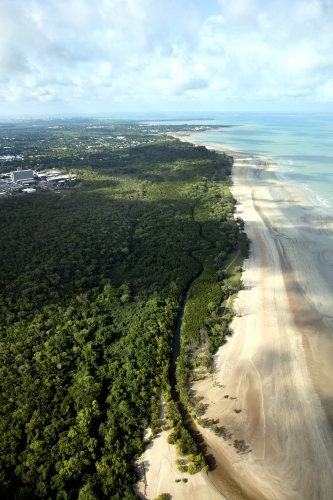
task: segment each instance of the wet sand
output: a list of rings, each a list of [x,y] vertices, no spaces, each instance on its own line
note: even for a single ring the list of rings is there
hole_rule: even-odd
[[[237,314],[231,326],[233,334],[214,356],[214,376],[195,383],[192,387],[208,406],[205,417],[219,419],[219,424],[227,429],[228,439],[219,438],[206,429],[200,429],[217,466],[208,476],[229,500],[250,498],[276,500],[330,500],[333,495],[333,215],[320,207],[316,207],[294,186],[277,177],[278,166],[267,158],[230,150],[212,144],[213,149],[231,154],[234,158],[232,193],[237,200],[236,213],[245,220],[245,230],[252,242],[250,258],[244,261],[243,281],[245,289],[240,292],[235,304]],[[174,499],[196,498],[185,489],[171,494]],[[245,453],[238,453],[233,445],[235,439],[243,442]],[[181,139],[193,142],[191,136],[184,135]],[[200,497],[209,498],[208,492]],[[154,460],[160,460],[157,453]]]

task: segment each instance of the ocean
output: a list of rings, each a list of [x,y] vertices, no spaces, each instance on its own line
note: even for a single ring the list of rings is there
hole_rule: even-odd
[[[279,176],[287,181],[295,183],[301,190],[306,192],[312,203],[325,207],[333,211],[333,114],[327,114],[228,114],[217,114],[205,113],[205,117],[210,116],[213,120],[200,119],[186,122],[193,125],[211,125],[232,125],[232,127],[203,133],[194,133],[194,139],[200,142],[222,145],[254,153],[264,154],[277,162],[280,168]],[[182,119],[159,123],[179,124],[186,123]]]

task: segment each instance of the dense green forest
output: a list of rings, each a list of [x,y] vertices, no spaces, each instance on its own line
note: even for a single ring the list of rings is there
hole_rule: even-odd
[[[179,308],[189,284],[199,276],[193,298],[204,295],[197,317],[187,318],[187,329],[192,332],[191,354],[204,342],[207,347],[202,365],[209,366],[209,356],[224,340],[218,325],[218,311],[232,284],[221,271],[230,252],[237,252],[241,224],[233,219],[234,202],[228,187],[233,159],[162,135],[163,127],[153,133],[135,124],[64,123],[40,124],[36,127],[28,123],[1,125],[2,136],[11,141],[14,154],[24,157],[1,165],[3,173],[19,163],[24,168],[58,167],[76,174],[81,183],[79,188],[31,195],[15,194],[0,198],[0,413],[0,493],[6,499],[55,499],[59,500],[134,499],[132,485],[137,479],[133,461],[143,450],[143,430],[156,417],[158,394],[170,392],[170,360],[175,325]],[[183,356],[184,385],[190,379],[187,353]],[[100,141],[97,150],[86,149],[88,141]],[[202,321],[215,314],[208,327]],[[109,138],[120,134],[124,139]]]

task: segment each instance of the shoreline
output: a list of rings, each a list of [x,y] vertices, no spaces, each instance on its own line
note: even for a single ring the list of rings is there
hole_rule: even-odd
[[[248,151],[244,149],[234,148],[224,145],[223,146],[215,143],[211,143],[204,140],[200,141],[192,138],[199,133],[203,134],[211,132],[211,130],[201,131],[168,132],[165,134],[186,142],[186,141],[196,145],[203,145],[212,150],[219,151],[223,151],[231,155],[236,154],[245,154],[252,157],[256,157],[264,159],[270,163],[278,166],[275,173],[279,181],[290,184],[297,190],[301,192],[311,205],[329,212],[330,215],[333,215],[333,208],[321,194],[313,188],[309,188],[306,182],[300,183],[288,177],[288,170],[280,163],[278,158],[273,155],[270,156],[264,153],[256,151]]]
[[[179,139],[232,155],[234,159],[232,194],[237,201],[235,214],[245,220],[245,231],[252,242],[250,257],[244,261],[243,288],[235,302],[236,315],[231,326],[233,334],[214,356],[214,377],[193,383],[192,388],[207,406],[205,417],[217,419],[228,430],[229,438],[225,440],[198,426],[217,465],[216,469],[208,475],[228,500],[243,500],[249,498],[260,500],[330,500],[333,481],[333,215],[321,208],[313,205],[308,198],[291,183],[281,180],[276,174],[279,169],[276,163],[263,155],[249,153],[193,140],[190,133],[169,133]],[[169,491],[174,499],[215,498],[214,493],[201,473],[191,478],[192,489]],[[233,445],[234,439],[243,441],[248,450],[243,454],[237,453]],[[157,448],[151,456],[161,471],[162,458]],[[173,476],[164,475],[164,485],[168,484]],[[199,496],[195,496],[196,482],[200,485]],[[206,496],[200,496],[205,482]],[[154,500],[155,494],[146,497]]]
[[[208,382],[195,385],[196,393],[205,397],[203,403],[209,404],[208,418],[218,418],[237,439],[244,439],[253,451],[241,459],[226,445],[219,443],[227,460],[249,485],[258,489],[258,498],[295,499],[331,498],[331,489],[333,485],[333,371],[331,365],[333,353],[333,218],[326,208],[313,205],[308,197],[292,183],[278,178],[279,166],[268,157],[197,142],[188,137],[188,141],[234,156],[232,193],[237,201],[236,214],[245,219],[245,230],[252,242],[250,258],[246,260],[243,278],[245,289],[239,293],[234,306],[238,315],[231,324],[234,334],[226,345],[221,347],[215,356],[216,380],[226,386],[225,393],[233,392],[242,411],[237,417],[230,414],[230,405]]]

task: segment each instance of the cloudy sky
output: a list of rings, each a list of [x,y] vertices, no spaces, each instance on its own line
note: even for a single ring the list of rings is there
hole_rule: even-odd
[[[333,111],[333,0],[59,0],[0,0],[0,114],[49,113],[93,113],[159,111]]]

